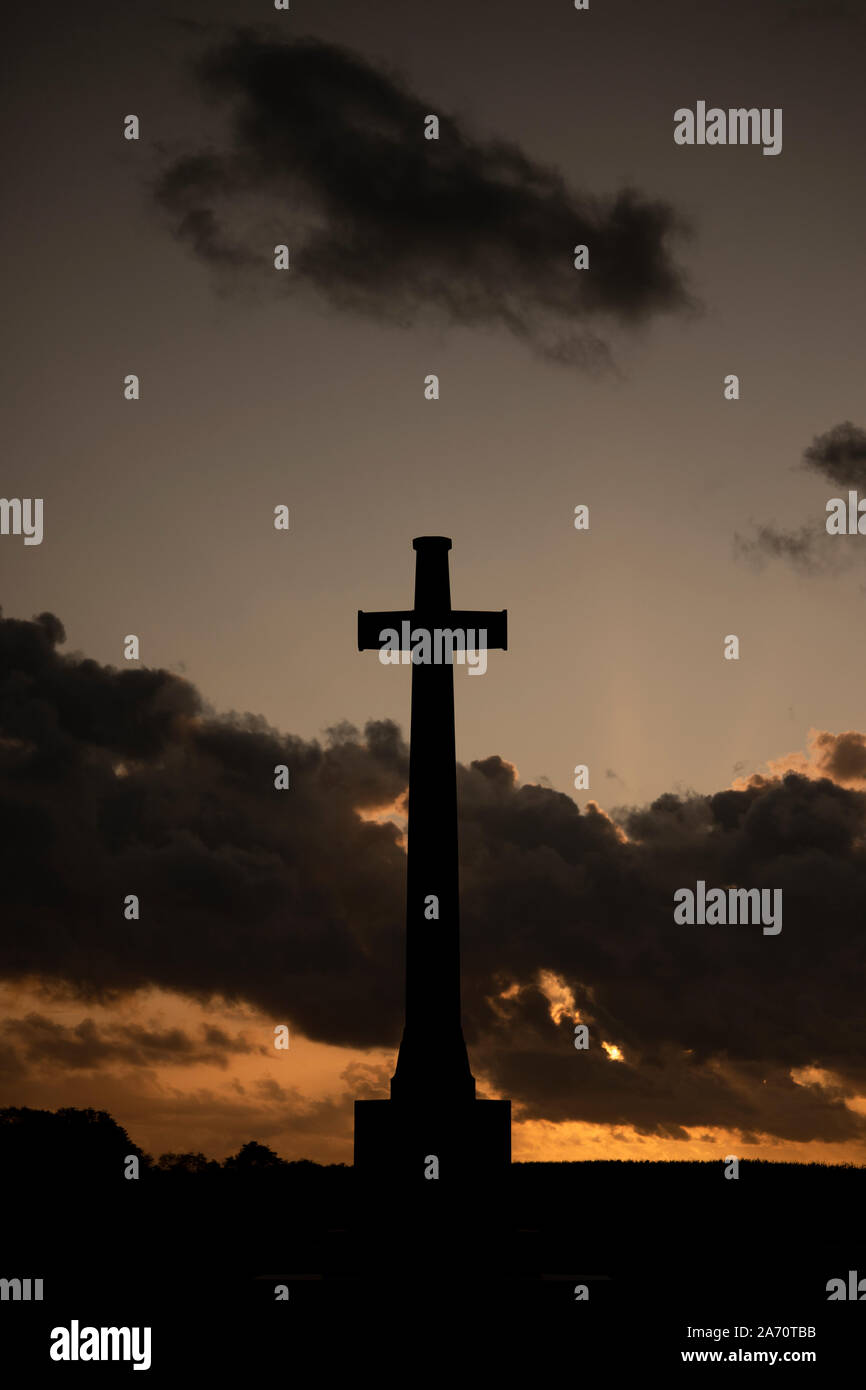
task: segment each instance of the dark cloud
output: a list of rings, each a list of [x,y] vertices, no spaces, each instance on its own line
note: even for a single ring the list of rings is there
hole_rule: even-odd
[[[844,1100],[866,1092],[866,1024],[862,1010],[866,901],[866,795],[830,779],[855,780],[866,763],[866,739],[852,732],[817,737],[818,776],[761,777],[745,788],[708,796],[666,794],[647,807],[622,810],[618,822],[547,787],[519,784],[512,764],[494,755],[459,769],[465,1016],[476,1072],[514,1098],[520,1115],[635,1125],[643,1132],[671,1136],[691,1126],[723,1125],[795,1139],[863,1137],[864,1121]],[[322,745],[279,733],[253,717],[207,715],[190,684],[163,671],[122,672],[58,652],[61,624],[45,614],[33,623],[0,620],[0,890],[5,928],[0,941],[0,972],[5,978],[59,983],[81,999],[113,999],[150,985],[195,997],[247,1001],[311,1039],[356,1047],[395,1046],[401,1030],[405,862],[397,826],[364,820],[357,812],[392,805],[406,788],[407,748],[392,722],[336,727]],[[59,1029],[38,1018],[14,1022],[4,1033],[10,1083],[27,1052],[74,1067],[104,1055],[144,1063],[228,1053],[230,1040],[213,1030],[193,1039],[135,1028]],[[783,933],[766,938],[758,927],[682,927],[673,922],[673,892],[702,878],[709,884],[783,889]],[[573,1012],[549,1007],[544,980],[553,977],[590,1028],[590,1051],[573,1049]],[[124,921],[123,898],[130,891],[141,895],[141,920]],[[291,791],[275,792],[272,769],[280,762],[291,768]],[[366,1092],[382,1083],[379,1073],[358,1068],[354,1080]],[[822,1068],[825,1082],[797,1081],[790,1073]],[[602,1041],[620,1047],[624,1061],[609,1060]],[[283,1104],[274,1088],[257,1103]]]
[[[115,1063],[142,1068],[168,1064],[187,1065],[203,1063],[227,1068],[230,1055],[250,1053],[257,1049],[243,1037],[232,1038],[219,1028],[206,1026],[200,1039],[191,1038],[183,1029],[150,1029],[137,1025],[108,1024],[101,1027],[88,1017],[76,1026],[68,1026],[31,1012],[26,1017],[6,1020],[2,1026],[3,1045],[17,1058],[13,1073],[44,1063],[53,1067],[74,1070],[98,1068]]]
[[[114,669],[58,652],[64,631],[56,618],[44,614],[32,623],[0,618],[0,871],[6,927],[0,945],[0,970],[10,978],[33,973],[68,981],[84,999],[102,1000],[156,981],[198,998],[249,998],[280,1022],[292,1021],[308,1035],[346,1043],[373,1043],[397,1024],[400,1002],[398,981],[381,970],[381,961],[400,954],[401,882],[406,866],[396,827],[360,821],[356,810],[391,804],[407,785],[408,753],[394,724],[370,723],[363,737],[347,725],[332,731],[324,746],[278,733],[256,716],[210,717],[191,684],[165,671]],[[124,919],[124,899],[131,893],[140,898],[140,921]],[[291,791],[274,790],[274,768],[290,767]]]
[[[814,739],[813,755],[820,770],[835,781],[843,783],[866,781],[866,739],[863,734],[855,731],[849,731],[836,735],[826,732],[819,732]]]
[[[786,560],[803,575],[813,575],[838,570],[863,556],[857,538],[827,534],[824,499],[819,520],[813,520],[794,530],[779,529],[770,524],[756,526],[752,536],[734,535],[734,552],[760,569],[769,558]],[[802,455],[802,467],[824,477],[836,488],[866,489],[866,431],[847,421],[814,438]]]
[[[309,286],[339,308],[409,324],[425,309],[436,310],[452,323],[502,326],[553,361],[588,366],[606,361],[608,349],[593,326],[597,320],[630,324],[689,304],[681,273],[671,259],[670,242],[685,229],[670,205],[627,188],[606,201],[569,188],[557,170],[538,164],[505,140],[478,140],[434,101],[415,97],[399,78],[346,49],[309,38],[278,43],[246,30],[212,49],[196,68],[203,92],[228,106],[232,123],[223,148],[198,149],[165,167],[155,187],[157,202],[169,213],[176,235],[204,262],[220,272],[260,271],[260,280],[294,293]],[[292,270],[280,276],[273,268],[273,246],[284,242],[290,246]],[[590,248],[590,270],[574,270],[572,248],[581,243]],[[424,139],[425,115],[439,115],[439,141]]]
[[[771,525],[756,526],[754,536],[745,536],[735,533],[734,540],[735,552],[759,569],[768,559],[786,559],[802,574],[813,574],[826,567],[830,560],[829,554],[822,553],[822,542],[828,539],[824,526],[811,523],[793,531],[783,531]]]
[[[824,476],[837,486],[856,489],[866,487],[866,431],[847,421],[816,437],[804,452],[803,461],[805,467]]]

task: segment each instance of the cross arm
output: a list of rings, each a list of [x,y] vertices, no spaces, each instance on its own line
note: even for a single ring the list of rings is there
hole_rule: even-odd
[[[358,610],[358,651],[381,648],[383,644],[379,634],[385,629],[392,629],[401,634],[403,622],[407,621],[411,624],[415,617],[411,610],[385,612],[366,612]]]
[[[419,627],[461,630],[473,629],[479,644],[479,649],[498,649],[507,650],[507,610],[489,611],[465,610],[449,610],[438,618],[411,610],[402,610],[374,613],[358,610],[358,650],[378,649],[383,645],[380,633],[386,629],[396,631],[398,636],[403,633],[403,622],[408,622],[411,630]],[[481,642],[480,635],[482,631],[487,635]]]
[[[447,622],[440,625],[456,629],[474,629],[477,634],[480,629],[486,633],[486,640],[480,644],[482,649],[498,649],[507,650],[507,610],[490,611],[454,610],[447,617]]]

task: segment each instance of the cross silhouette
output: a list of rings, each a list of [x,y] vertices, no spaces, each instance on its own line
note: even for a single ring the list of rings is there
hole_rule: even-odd
[[[452,661],[412,661],[406,938],[405,1027],[390,1091],[394,1100],[424,1095],[446,1100],[468,1100],[476,1095],[461,1024],[458,849],[453,677]],[[358,650],[381,649],[386,631],[396,631],[402,650],[404,634],[419,630],[460,632],[479,647],[507,649],[507,611],[452,610],[448,561],[451,539],[426,535],[412,540],[416,558],[414,609],[378,613],[358,612]]]

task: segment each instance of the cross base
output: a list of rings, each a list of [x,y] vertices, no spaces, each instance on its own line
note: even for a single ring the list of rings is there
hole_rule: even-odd
[[[357,1100],[354,1106],[354,1167],[363,1179],[416,1190],[454,1189],[491,1181],[505,1174],[511,1162],[510,1100],[480,1100],[446,1101],[423,1097],[418,1100]]]

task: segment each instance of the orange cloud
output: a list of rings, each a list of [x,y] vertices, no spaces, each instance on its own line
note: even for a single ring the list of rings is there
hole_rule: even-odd
[[[835,734],[813,728],[807,734],[808,752],[795,751],[767,761],[763,770],[734,780],[730,788],[740,791],[755,787],[764,787],[769,781],[778,780],[792,772],[813,780],[828,778],[840,785],[857,789],[866,787],[866,735],[853,730]]]

